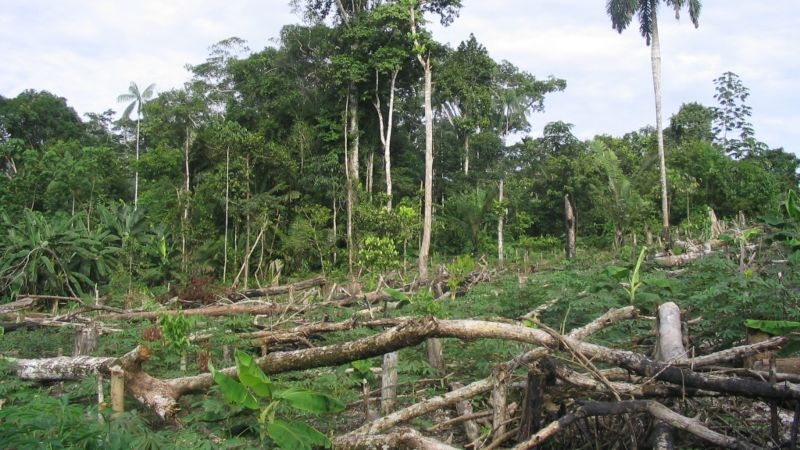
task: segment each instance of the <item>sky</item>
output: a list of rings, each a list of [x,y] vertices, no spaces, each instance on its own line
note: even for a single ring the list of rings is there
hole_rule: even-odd
[[[134,80],[141,88],[155,82],[158,92],[180,86],[190,78],[185,65],[203,63],[212,44],[235,35],[246,40],[254,52],[273,45],[282,25],[301,22],[286,0],[140,0],[135,3],[119,0],[0,0],[0,96],[13,97],[26,89],[46,90],[65,98],[80,113],[125,109],[115,100]],[[622,35],[613,30],[602,0],[464,0],[460,16],[447,28],[431,22],[435,39],[456,46],[472,32],[495,60],[506,60],[542,79],[551,75],[567,80],[567,90],[546,97],[544,113],[534,115],[532,135],[537,137],[546,123],[558,120],[574,124],[573,133],[586,140],[598,134],[620,135],[655,123],[650,53],[635,21]],[[799,10],[796,0],[704,0],[699,29],[695,29],[686,14],[676,21],[670,9],[661,7],[660,26],[663,63],[663,107],[665,122],[685,103],[694,101],[715,106],[713,80],[728,70],[738,74],[750,91],[749,103],[756,137],[770,146],[800,153],[800,50]]]

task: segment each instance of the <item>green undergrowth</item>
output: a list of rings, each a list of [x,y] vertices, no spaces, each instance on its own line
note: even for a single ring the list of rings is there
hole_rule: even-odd
[[[388,310],[386,316],[421,316],[433,312],[441,319],[515,319],[547,303],[539,315],[541,322],[563,333],[590,322],[612,308],[635,305],[643,316],[653,316],[659,304],[672,300],[681,307],[687,319],[699,319],[689,327],[690,340],[699,355],[744,341],[744,319],[799,320],[798,280],[791,266],[765,263],[740,270],[735,257],[723,254],[702,259],[677,270],[666,270],[645,261],[637,273],[634,260],[613,260],[609,254],[586,254],[571,262],[555,258],[538,261],[533,271],[520,280],[514,267],[490,282],[477,285],[465,295],[444,300],[433,308],[428,297],[413,298],[398,309]],[[8,362],[0,364],[0,398],[6,402],[0,410],[1,428],[26,431],[0,434],[0,447],[23,448],[248,448],[260,445],[257,413],[226,402],[217,386],[205,393],[181,397],[180,427],[165,426],[129,399],[126,414],[120,418],[97,419],[96,386],[93,378],[75,382],[36,384],[16,379]],[[191,319],[190,332],[210,332],[211,339],[188,346],[189,371],[179,371],[180,354],[153,332],[154,324],[146,320],[114,324],[124,331],[102,336],[96,355],[121,355],[141,343],[153,348],[153,356],[143,367],[154,376],[165,378],[197,373],[203,364],[201,354],[223,368],[223,345],[257,356],[261,350],[234,335],[255,330],[251,316]],[[495,363],[506,361],[530,348],[527,344],[495,340],[464,341],[444,339],[446,374],[444,379],[427,363],[424,345],[399,351],[399,400],[404,406],[447,391],[448,381],[470,382],[489,375]],[[329,435],[355,428],[363,422],[362,383],[365,378],[373,391],[381,386],[371,369],[381,366],[381,356],[336,367],[324,367],[269,376],[285,388],[322,392],[351,406],[339,414],[316,416],[296,411],[285,411],[286,419],[311,425]],[[46,328],[27,331],[14,331],[0,337],[0,354],[8,357],[33,358],[70,354],[75,331],[64,328]],[[654,321],[645,317],[614,324],[588,339],[593,342],[650,354],[654,341]],[[348,308],[312,308],[302,317],[306,321],[340,321],[350,319],[366,305],[358,304]],[[316,346],[336,344],[372,335],[377,331],[359,327],[353,330],[309,337]],[[640,285],[633,296],[623,287],[636,272]],[[271,351],[289,350],[293,347],[276,345]],[[485,407],[483,398],[476,398],[476,409]],[[432,418],[421,418],[418,424],[425,425]]]

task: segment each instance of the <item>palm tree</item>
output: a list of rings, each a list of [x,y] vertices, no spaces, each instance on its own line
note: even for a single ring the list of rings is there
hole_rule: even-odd
[[[651,59],[655,98],[656,118],[662,199],[662,235],[667,242],[669,238],[669,216],[668,199],[661,104],[661,58],[657,16],[657,12],[660,0],[607,0],[607,12],[611,18],[613,28],[621,33],[631,22],[634,15],[638,16],[641,35],[645,38],[647,45],[651,47]],[[698,21],[701,8],[701,0],[663,0],[667,5],[673,7],[677,19],[682,8],[687,7],[693,24],[698,27]]]
[[[135,170],[134,191],[134,209],[138,208],[138,181],[139,177],[138,168],[138,163],[140,156],[140,122],[142,115],[142,105],[152,98],[155,90],[155,84],[151,84],[141,92],[136,82],[131,82],[127,93],[118,96],[118,103],[129,102],[122,115],[128,120],[134,108],[136,108],[136,158],[137,166]]]

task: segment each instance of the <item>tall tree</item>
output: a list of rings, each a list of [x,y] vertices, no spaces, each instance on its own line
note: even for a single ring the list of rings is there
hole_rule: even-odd
[[[470,163],[470,137],[477,131],[488,128],[492,101],[492,85],[496,64],[489,55],[487,49],[471,34],[467,41],[462,41],[456,50],[448,53],[443,62],[437,84],[443,97],[442,109],[446,118],[463,139],[464,153],[462,166],[465,175],[469,175]]]
[[[717,137],[715,142],[721,145],[724,150],[736,158],[741,158],[749,154],[753,149],[751,145],[754,134],[753,126],[749,121],[752,111],[751,107],[745,103],[749,95],[749,90],[743,83],[738,75],[732,72],[727,72],[714,80],[716,93],[714,97],[719,103],[719,107],[713,108],[714,124],[713,130]],[[739,139],[733,138],[728,133],[739,131]]]
[[[662,220],[662,235],[667,242],[669,238],[669,208],[662,118],[661,91],[661,58],[657,11],[661,0],[607,0],[607,12],[611,19],[613,28],[620,33],[628,27],[632,20],[634,15],[637,15],[640,25],[640,33],[645,39],[647,45],[651,47],[651,61],[655,100],[656,118],[656,124],[660,165]],[[682,9],[687,8],[693,24],[698,28],[701,5],[701,0],[663,0],[667,5],[673,7],[677,19]]]
[[[418,24],[424,23],[424,12],[433,12],[440,15],[442,24],[446,25],[452,22],[461,5],[460,0],[405,0],[409,8],[411,35],[414,45],[413,49],[418,61],[423,68],[424,78],[425,144],[424,206],[423,229],[418,264],[421,279],[427,279],[432,226],[433,166],[433,122],[432,99],[432,69],[433,61],[432,51],[434,46],[430,34]]]
[[[135,82],[131,82],[127,93],[122,94],[118,96],[118,102],[128,104],[122,115],[124,118],[129,119],[132,112],[136,108],[136,128],[135,151],[135,158],[137,165],[135,169],[134,182],[134,208],[138,207],[139,179],[138,162],[140,158],[140,123],[142,116],[142,106],[154,96],[155,84],[151,84],[141,91]]]

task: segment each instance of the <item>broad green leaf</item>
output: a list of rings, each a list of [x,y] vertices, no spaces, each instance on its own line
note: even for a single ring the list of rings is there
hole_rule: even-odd
[[[406,302],[410,300],[407,294],[399,290],[391,288],[386,288],[385,287],[384,292],[395,300],[400,301],[406,301]]]
[[[658,278],[654,279],[646,280],[645,284],[649,286],[653,286],[662,289],[667,289],[673,292],[676,290],[677,284],[675,281],[669,279]]]
[[[792,220],[796,221],[800,221],[800,205],[798,205],[798,197],[797,193],[793,190],[789,190],[787,194],[785,205],[788,215]]]
[[[766,320],[751,320],[745,320],[745,326],[749,328],[760,330],[766,333],[776,335],[788,334],[789,333],[800,330],[800,322],[794,321]]]
[[[271,439],[283,450],[312,450],[312,445],[326,448],[331,448],[332,444],[326,436],[312,427],[303,423],[297,422],[290,422],[277,419],[267,425],[267,431]]]
[[[297,409],[308,412],[315,413],[338,412],[343,410],[345,406],[342,402],[325,394],[302,390],[290,389],[275,393],[275,397],[283,399],[291,406]]]
[[[215,381],[219,386],[226,398],[229,402],[255,410],[259,409],[258,403],[256,399],[243,385],[227,375],[221,372],[216,370],[211,362],[209,362],[209,368]]]
[[[773,215],[767,215],[761,218],[767,224],[774,227],[780,227],[785,225],[786,223],[784,219],[783,221],[783,218]]]
[[[800,250],[796,250],[789,256],[788,260],[791,265],[796,267],[800,267]]]
[[[628,268],[624,267],[611,265],[605,268],[604,273],[608,276],[616,280],[622,280],[628,278],[630,271]]]
[[[261,397],[268,398],[272,396],[272,384],[270,380],[256,363],[250,354],[237,350],[235,356],[239,378],[242,384],[251,389],[257,395]]]

